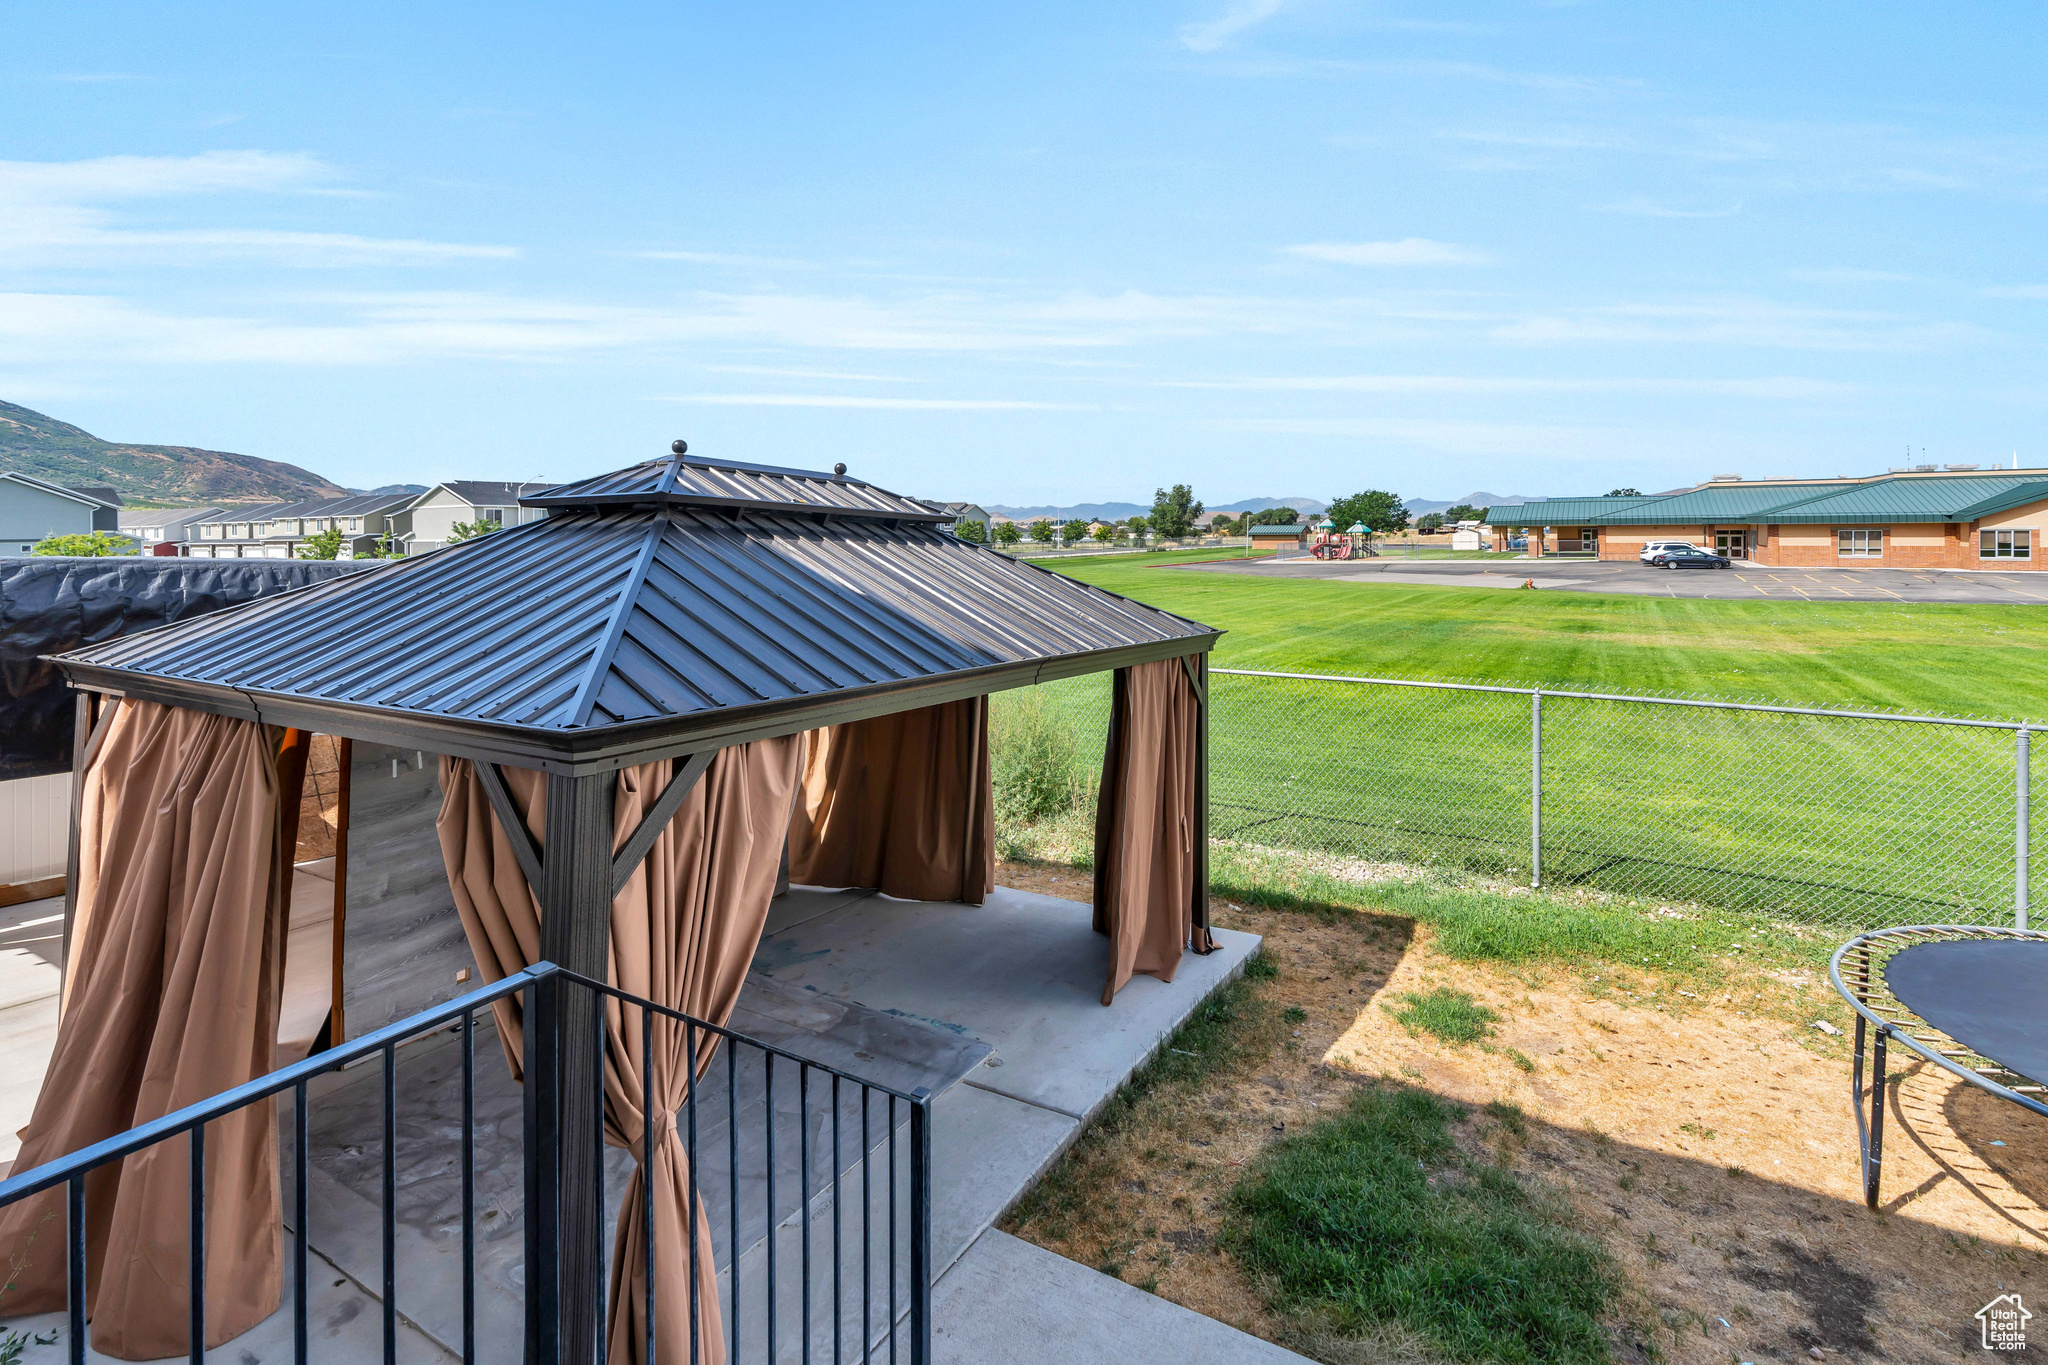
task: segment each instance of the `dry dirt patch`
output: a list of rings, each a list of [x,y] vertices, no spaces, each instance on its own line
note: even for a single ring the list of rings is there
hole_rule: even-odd
[[[1019,1235],[1248,1331],[1330,1359],[1426,1359],[1399,1334],[1359,1348],[1271,1315],[1260,1292],[1213,1243],[1227,1193],[1263,1147],[1340,1104],[1356,1085],[1387,1081],[1417,1085],[1475,1107],[1464,1138],[1507,1151],[1517,1170],[1560,1186],[1626,1272],[1634,1299],[1614,1330],[1617,1354],[1689,1362],[1827,1358],[1941,1362],[1978,1354],[1975,1311],[2001,1292],[2048,1302],[2048,1124],[1935,1072],[1905,1066],[1888,1122],[1884,1212],[1868,1212],[1860,1199],[1846,1047],[1794,1022],[1823,1004],[1812,979],[1767,979],[1675,1012],[1651,1007],[1581,973],[1458,963],[1433,950],[1429,931],[1402,917],[1257,909],[1217,902],[1218,924],[1263,935],[1278,978],[1255,985],[1244,1024],[1255,1043],[1196,1092],[1154,1095],[1113,1135],[1091,1134],[1048,1179],[1068,1197],[1026,1202],[1008,1226]],[[1504,1016],[1489,1051],[1410,1034],[1382,1006],[1441,985],[1469,993]],[[1003,884],[1086,900],[1087,873],[1006,863]],[[1527,1115],[1525,1139],[1486,1119],[1482,1106],[1501,1100]]]

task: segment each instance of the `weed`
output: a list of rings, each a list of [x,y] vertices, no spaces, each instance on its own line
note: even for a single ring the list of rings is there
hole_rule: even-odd
[[[1462,1155],[1448,1130],[1464,1111],[1424,1091],[1374,1087],[1355,1094],[1343,1112],[1269,1148],[1232,1195],[1223,1240],[1248,1269],[1271,1280],[1275,1310],[1290,1315],[1325,1314],[1349,1336],[1367,1336],[1394,1322],[1454,1359],[1505,1362],[1595,1362],[1610,1358],[1602,1321],[1615,1303],[1621,1283],[1605,1251],[1570,1225],[1567,1207],[1550,1190],[1523,1182],[1503,1165]]]
[[[1717,1136],[1716,1130],[1704,1126],[1696,1122],[1688,1122],[1680,1125],[1680,1130],[1705,1140],[1714,1140]]]
[[[1004,694],[991,711],[990,740],[996,814],[1000,821],[1035,822],[1081,810],[1090,802],[1089,785],[1079,763],[1072,728],[1065,717],[1057,713],[1039,689],[1020,689]]]
[[[1452,1044],[1474,1043],[1492,1036],[1494,1024],[1503,1019],[1499,1013],[1478,1003],[1470,993],[1447,987],[1439,987],[1427,993],[1407,993],[1398,998],[1405,1002],[1402,1008],[1387,1007],[1390,1014],[1412,1032],[1426,1032]]]
[[[1526,1118],[1520,1107],[1510,1102],[1498,1100],[1486,1104],[1486,1113],[1517,1138],[1526,1138],[1528,1134]]]
[[[1296,1025],[1306,1022],[1309,1016],[1304,1008],[1292,1005],[1285,1008],[1282,1015],[1285,1022],[1291,1025]]]

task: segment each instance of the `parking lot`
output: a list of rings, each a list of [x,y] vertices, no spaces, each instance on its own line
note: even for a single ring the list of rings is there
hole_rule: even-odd
[[[2048,573],[1893,569],[1773,568],[1741,562],[1727,570],[1662,570],[1638,563],[1547,558],[1416,562],[1393,556],[1363,561],[1325,562],[1312,559],[1221,560],[1176,566],[1191,571],[1242,573],[1271,578],[1308,578],[1370,583],[1507,589],[1531,582],[1539,589],[1733,600],[1751,598],[1976,603],[2048,603]]]

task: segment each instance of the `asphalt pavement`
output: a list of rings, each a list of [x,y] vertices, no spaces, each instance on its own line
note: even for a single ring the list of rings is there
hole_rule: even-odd
[[[1367,583],[1509,589],[1532,581],[1537,589],[1729,600],[1765,598],[1823,600],[2048,604],[2048,571],[2015,572],[1893,569],[1778,568],[1737,563],[1731,570],[1660,569],[1634,562],[1558,559],[1404,560],[1397,554],[1363,561],[1324,562],[1313,559],[1228,559],[1173,566],[1186,571],[1237,573],[1267,578],[1305,578]]]

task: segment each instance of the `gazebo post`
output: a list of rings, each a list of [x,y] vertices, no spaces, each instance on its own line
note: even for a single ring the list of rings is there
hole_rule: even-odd
[[[1210,930],[1209,863],[1209,797],[1210,655],[1205,651],[1195,655],[1194,679],[1198,706],[1194,822],[1193,834],[1192,945],[1194,951],[1203,954],[1213,952],[1216,946]]]
[[[595,1359],[597,1322],[606,1310],[602,1247],[601,1120],[603,1098],[600,1017],[590,993],[549,976],[534,984],[525,1027],[527,1160],[526,1171],[527,1358],[530,1365],[582,1365]],[[615,772],[583,776],[548,774],[541,904],[541,957],[557,965],[602,982],[608,975]]]

